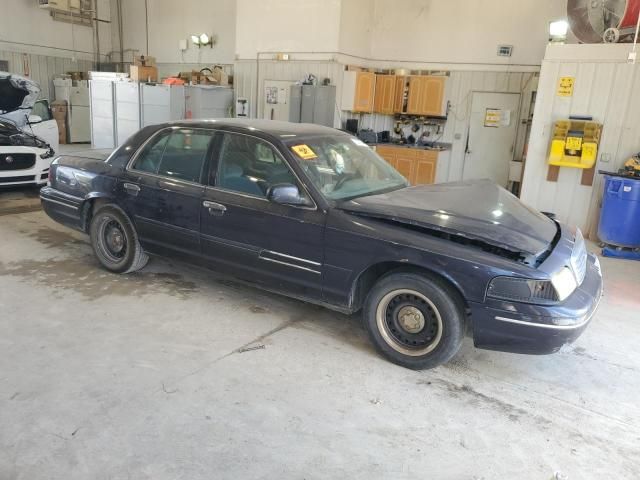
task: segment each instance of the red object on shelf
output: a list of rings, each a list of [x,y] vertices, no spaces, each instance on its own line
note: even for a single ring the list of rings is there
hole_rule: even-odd
[[[626,9],[619,26],[620,29],[635,28],[637,24],[640,13],[640,0],[627,0]]]

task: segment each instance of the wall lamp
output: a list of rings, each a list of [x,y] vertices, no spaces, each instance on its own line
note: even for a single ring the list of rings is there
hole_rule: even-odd
[[[191,39],[193,44],[198,46],[198,48],[209,45],[212,49],[213,48],[214,40],[213,36],[210,36],[204,33],[203,33],[199,35],[191,35]]]
[[[562,43],[566,41],[569,28],[569,24],[567,20],[560,20],[554,21],[549,24],[549,38],[552,43]]]

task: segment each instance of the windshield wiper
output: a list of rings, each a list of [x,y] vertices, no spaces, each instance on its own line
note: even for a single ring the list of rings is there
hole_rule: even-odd
[[[406,185],[396,185],[391,187],[387,187],[383,189],[367,192],[356,195],[345,197],[335,200],[341,202],[345,202],[360,198],[382,194],[388,193],[392,191],[398,190],[406,187]]]

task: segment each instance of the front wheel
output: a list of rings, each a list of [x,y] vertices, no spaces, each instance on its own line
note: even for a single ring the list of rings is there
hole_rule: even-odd
[[[441,280],[412,273],[397,273],[383,277],[371,290],[365,302],[363,314],[365,324],[371,339],[378,351],[392,362],[411,369],[423,369],[432,368],[447,362],[459,351],[464,334],[464,307],[459,295],[454,290]]]
[[[139,243],[133,224],[125,214],[117,207],[113,205],[105,205],[95,212],[90,225],[90,235],[92,247],[100,263],[107,269],[115,273],[128,273],[144,268],[149,258],[143,251]]]

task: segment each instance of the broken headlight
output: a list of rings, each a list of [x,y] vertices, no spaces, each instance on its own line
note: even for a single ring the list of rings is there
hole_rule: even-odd
[[[490,283],[487,292],[487,296],[492,298],[511,301],[536,304],[548,305],[557,303],[560,299],[556,290],[552,282],[545,280],[539,280],[511,277],[496,277]]]

